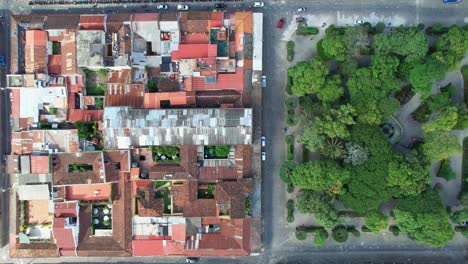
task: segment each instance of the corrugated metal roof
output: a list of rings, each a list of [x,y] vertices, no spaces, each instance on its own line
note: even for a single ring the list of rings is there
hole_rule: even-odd
[[[47,200],[50,198],[50,194],[49,185],[47,184],[41,184],[37,185],[22,185],[18,186],[18,190],[19,200]]]
[[[125,149],[131,146],[172,145],[226,145],[251,144],[252,140],[252,109],[167,109],[163,110],[151,109],[134,109],[127,107],[107,107],[104,111],[104,118],[103,127],[104,139],[107,149]]]

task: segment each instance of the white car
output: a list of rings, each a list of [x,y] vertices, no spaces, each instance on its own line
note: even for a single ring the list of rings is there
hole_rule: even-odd
[[[263,75],[262,78],[262,88],[266,88],[266,83],[267,79],[265,75]]]
[[[159,6],[158,4],[156,8],[159,10],[164,9],[168,9],[168,5],[164,4],[159,4]]]
[[[189,10],[189,6],[184,4],[178,4],[177,6],[177,10],[184,11],[185,11]]]
[[[266,152],[262,152],[261,155],[262,162],[263,161],[267,160],[266,159]]]
[[[362,24],[365,22],[362,20],[355,20],[355,24]]]
[[[262,136],[261,139],[261,146],[264,147],[265,147],[266,143],[266,139],[265,136]]]
[[[254,2],[254,7],[264,7],[264,2]]]
[[[298,13],[303,12],[305,12],[307,10],[303,7],[301,7],[297,9],[297,11]]]

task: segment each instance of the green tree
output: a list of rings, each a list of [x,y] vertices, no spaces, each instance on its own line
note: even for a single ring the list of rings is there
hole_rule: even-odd
[[[451,220],[456,224],[462,225],[464,222],[468,221],[468,209],[464,208],[466,209],[463,209],[454,213],[451,217]]]
[[[361,26],[357,26],[353,27],[346,27],[344,30],[344,34],[343,36],[346,49],[346,55],[351,56],[358,56],[362,54],[366,54],[369,53],[370,49],[371,38],[368,37],[369,32],[367,27]],[[342,59],[338,61],[343,61]]]
[[[423,129],[426,133],[438,130],[443,131],[449,131],[453,129],[456,125],[458,121],[458,110],[456,106],[452,106],[445,109],[439,114],[432,116],[431,120],[427,123],[423,125]]]
[[[440,38],[436,41],[436,52],[432,54],[433,58],[445,65],[451,70],[455,70],[459,65],[465,56],[466,52],[468,49],[468,29],[456,26],[452,26],[446,33],[442,34]]]
[[[402,232],[407,232],[409,237],[417,241],[433,247],[439,247],[448,243],[454,237],[454,232],[449,222],[449,216],[443,205],[439,196],[434,190],[429,189],[417,196],[413,196],[401,199],[400,201],[393,211],[395,223]]]
[[[320,150],[321,154],[328,158],[333,159],[338,159],[342,157],[344,153],[344,148],[342,142],[338,140],[335,138],[326,141],[326,145]]]
[[[422,151],[426,158],[430,161],[437,161],[449,158],[450,156],[455,155],[461,154],[461,146],[456,136],[450,132],[442,131],[435,131],[426,134],[425,141],[422,147]]]
[[[365,216],[366,226],[370,231],[374,233],[378,233],[382,230],[387,228],[388,224],[388,216],[383,214],[379,210],[375,209],[373,209],[366,213]]]
[[[279,174],[281,179],[284,183],[289,184],[292,182],[290,178],[290,175],[293,171],[296,166],[295,162],[293,161],[286,161],[281,165]]]
[[[349,135],[348,126],[355,124],[354,117],[356,113],[355,109],[349,104],[342,105],[337,109],[330,108],[325,109],[323,115],[315,118],[314,123],[314,127],[322,134],[330,138],[347,138]]]
[[[317,97],[324,103],[330,103],[335,101],[340,97],[342,96],[344,92],[341,86],[341,80],[339,76],[340,75],[334,75],[332,76],[326,80],[325,84],[317,91]]]
[[[396,54],[405,57],[404,60],[413,64],[420,62],[426,55],[428,51],[428,44],[425,37],[424,33],[420,31],[415,27],[402,27],[396,28],[392,33],[388,34],[379,34],[375,36],[373,42],[375,50],[377,54]]]
[[[313,127],[311,126],[307,127],[305,127],[303,132],[300,138],[300,142],[308,149],[312,152],[316,151],[318,149],[322,149],[326,146],[327,142],[326,141],[327,139],[325,135],[318,133],[320,132]]]
[[[429,108],[431,112],[438,112],[442,110],[451,105],[451,101],[450,94],[449,92],[442,92],[437,94],[431,95],[431,96],[427,102]]]
[[[357,144],[351,143],[346,143],[346,150],[344,154],[344,163],[351,164],[354,166],[360,165],[367,161],[369,152],[368,149],[361,146]]]
[[[311,190],[302,190],[298,195],[296,203],[296,207],[300,212],[309,214],[313,214],[315,219],[321,224],[327,228],[331,228],[339,223],[339,218],[338,213],[334,207],[335,198],[327,193],[323,193]]]
[[[317,246],[319,246],[324,245],[329,236],[328,232],[324,229],[320,229],[315,232],[314,237],[313,244]]]
[[[367,161],[361,165],[357,166],[345,166],[351,171],[351,177],[339,199],[348,208],[361,212],[365,212],[369,210],[378,208],[380,204],[390,198],[391,194],[387,188],[388,163],[396,159],[398,155],[391,150],[391,146],[384,135],[381,129],[377,126],[373,126],[360,124],[356,124],[351,130],[350,141],[367,149],[369,152]]]
[[[339,66],[340,68],[340,72],[344,78],[347,78],[356,72],[356,71],[359,67],[359,66],[356,60],[350,58],[346,58],[344,61],[340,62]]]
[[[417,195],[426,189],[427,184],[431,182],[431,179],[427,170],[417,162],[409,163],[405,161],[399,162],[393,161],[389,163],[387,182],[389,187],[392,187],[392,193],[394,197]]]
[[[217,157],[227,157],[229,154],[230,150],[230,146],[226,145],[220,145],[215,147],[215,152]]]
[[[414,66],[409,75],[409,79],[413,89],[415,93],[420,93],[422,98],[427,98],[429,95],[432,88],[433,81],[443,78],[445,71],[443,65],[434,60],[430,60],[423,64],[418,64]]]
[[[448,181],[452,180],[456,178],[456,174],[453,171],[450,165],[450,161],[447,159],[442,161],[438,172],[437,173],[437,177],[439,177],[443,178]]]
[[[315,93],[325,84],[326,78],[329,73],[329,69],[322,61],[318,60],[312,60],[308,62],[303,61],[298,63],[293,67],[288,70],[288,74],[292,80],[292,84],[291,88],[294,94],[298,96],[303,96],[308,94]]]
[[[327,35],[322,41],[322,47],[325,54],[325,56],[333,58],[339,61],[343,61],[345,58],[347,53],[346,42],[344,36],[340,35]]]
[[[312,160],[306,163],[297,166],[290,175],[290,179],[294,185],[306,189],[310,189],[318,191],[326,191],[332,193],[340,193],[344,183],[348,180],[350,176],[348,171],[338,165],[333,161],[324,159],[322,160]]]

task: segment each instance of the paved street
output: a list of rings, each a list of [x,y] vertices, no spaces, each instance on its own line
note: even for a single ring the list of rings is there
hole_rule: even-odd
[[[353,24],[356,19],[372,22],[384,21],[393,25],[425,23],[427,26],[437,21],[449,24],[468,22],[468,0],[459,4],[445,5],[439,0],[415,0],[411,1],[395,0],[336,0],[332,1],[318,0],[265,0],[264,17],[264,73],[268,78],[267,88],[263,92],[263,130],[267,140],[267,161],[263,162],[263,178],[262,187],[263,203],[262,207],[264,219],[263,225],[264,254],[258,257],[218,259],[204,259],[199,263],[409,263],[467,263],[467,243],[459,239],[442,248],[434,250],[408,240],[403,243],[397,243],[393,240],[384,240],[384,236],[374,236],[373,244],[363,244],[357,239],[345,244],[334,244],[319,248],[312,246],[309,240],[305,242],[297,242],[290,231],[286,229],[285,212],[285,187],[277,176],[280,164],[285,159],[283,123],[280,118],[283,114],[284,89],[286,82],[286,56],[284,40],[289,38],[285,33],[288,27],[294,27],[291,23],[297,7],[305,7],[307,16],[329,24],[334,23],[340,25]],[[142,4],[120,7],[100,5],[96,8],[80,6],[66,10],[63,6],[51,11],[45,6],[33,8],[23,1],[0,0],[0,9],[8,7],[14,13],[34,13],[38,14],[55,13],[104,13],[106,9],[121,12],[142,12],[155,10],[154,4],[146,7]],[[184,258],[139,258],[135,259],[97,258],[86,258],[84,259],[70,259],[66,261],[95,262],[113,262],[128,263],[132,262],[159,263],[184,263]],[[247,8],[253,1],[228,3],[228,11]],[[189,3],[191,10],[207,10],[213,3]],[[34,259],[23,263],[56,263],[64,260],[54,259],[50,260]],[[2,113],[0,122],[9,126],[9,121],[5,121],[7,105],[2,103]],[[281,16],[287,19],[283,30],[276,29],[276,23]],[[9,35],[2,32],[0,42],[4,44]],[[2,150],[9,138],[2,136]],[[1,251],[4,258],[7,252]],[[171,11],[175,10],[172,2]],[[2,44],[0,52],[4,53]],[[7,260],[0,258],[0,262]]]

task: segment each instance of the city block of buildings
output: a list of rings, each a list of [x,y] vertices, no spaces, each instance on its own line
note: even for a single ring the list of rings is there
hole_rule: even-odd
[[[11,180],[13,221],[10,225],[10,257],[107,256],[247,256],[260,249],[260,216],[252,213],[252,197],[258,172],[253,164],[254,134],[253,90],[261,70],[262,15],[250,12],[167,12],[161,13],[93,15],[37,15],[13,16],[11,23],[11,74],[7,76],[7,85],[11,92],[11,153],[8,157],[8,171]]]

